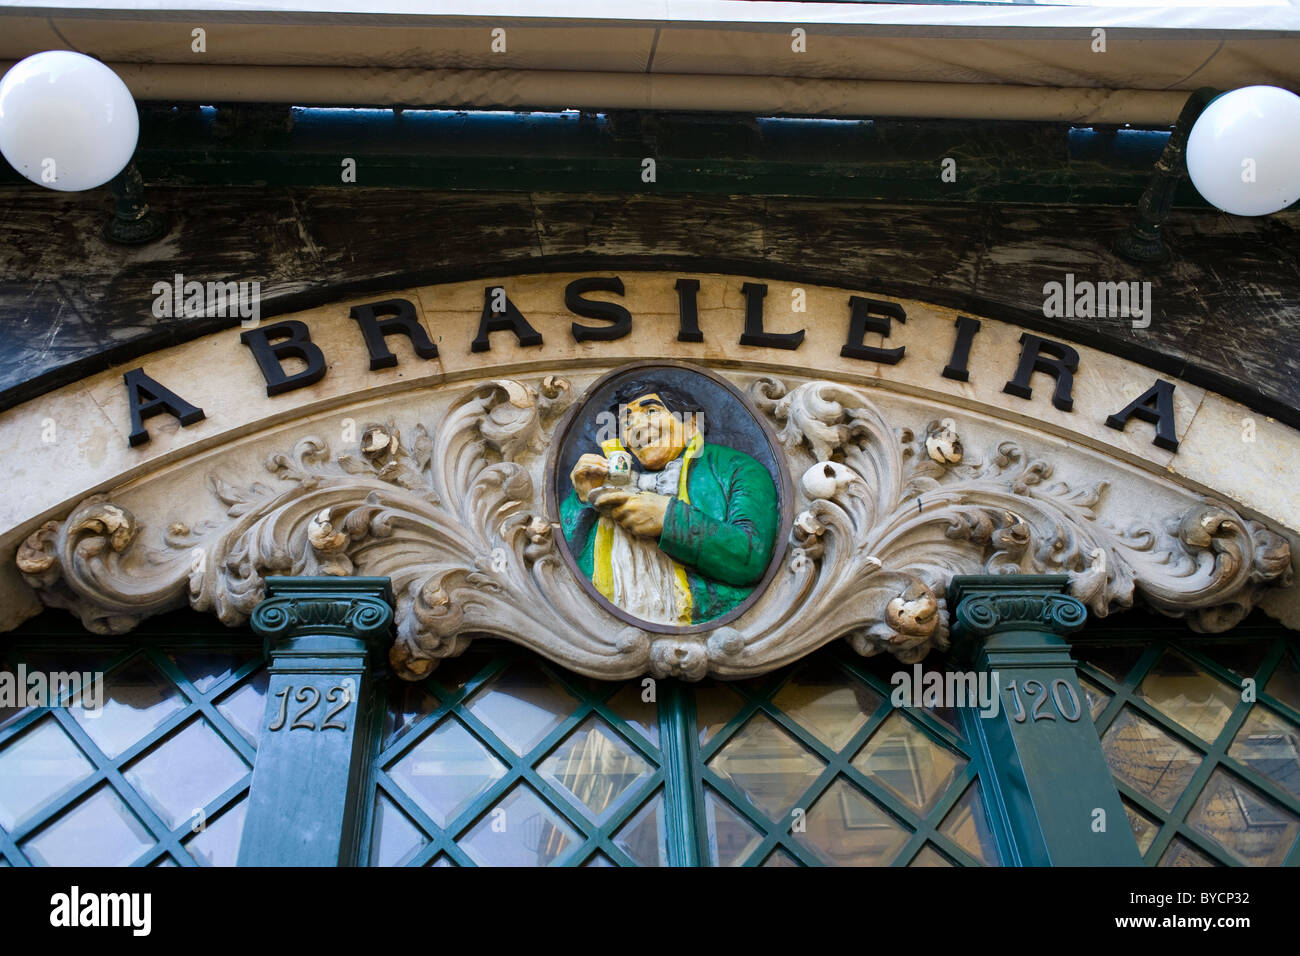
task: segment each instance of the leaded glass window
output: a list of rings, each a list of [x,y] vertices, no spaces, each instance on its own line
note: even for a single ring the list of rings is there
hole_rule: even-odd
[[[1300,859],[1300,643],[1275,629],[1241,626],[1228,638],[1195,638],[1171,627],[1115,631],[1111,640],[1077,642],[1073,652],[1082,663],[1081,682],[1137,842],[1147,864],[1156,866],[1295,865]]]
[[[178,618],[162,619],[145,633],[111,638],[88,635],[64,616],[48,612],[40,642],[8,644],[0,655],[0,669],[12,674],[88,674],[102,677],[102,695],[87,692],[78,700],[65,693],[50,706],[16,707],[0,711],[0,853],[9,865],[143,866],[148,865],[235,865],[268,681],[260,644],[252,635],[208,625],[200,635],[188,630],[192,616],[181,617],[185,633],[174,627]]]

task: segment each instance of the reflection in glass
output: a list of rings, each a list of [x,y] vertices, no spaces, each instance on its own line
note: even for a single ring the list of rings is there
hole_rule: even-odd
[[[655,867],[668,865],[667,833],[663,816],[664,812],[663,794],[661,789],[655,796],[633,815],[613,837],[613,843],[626,853],[639,866]]]
[[[1091,719],[1095,721],[1110,701],[1111,695],[1107,693],[1098,686],[1080,674],[1079,682],[1085,696]]]
[[[1268,778],[1300,799],[1300,728],[1284,720],[1262,705],[1256,705],[1250,712],[1247,719],[1237,734],[1228,752],[1229,756],[1238,760],[1253,770]]]
[[[910,832],[877,804],[840,776],[807,813],[805,831],[793,833],[794,839],[807,846],[825,863],[835,866],[882,866],[891,863],[910,836]]]
[[[515,752],[522,755],[530,751],[577,707],[577,701],[554,680],[532,663],[517,663],[488,682],[475,693],[468,703],[468,709]]]
[[[124,771],[125,778],[145,800],[170,830],[177,827],[241,780],[250,770],[241,757],[214,732],[206,720],[201,719],[192,722],[154,748]]]
[[[39,721],[8,742],[0,752],[0,828],[12,832],[18,824],[52,801],[63,795],[92,773],[93,766],[54,719],[48,717]]]
[[[703,681],[695,688],[696,706],[696,720],[700,743],[702,747],[706,744],[738,713],[744,702],[740,695],[725,684],[714,681]]]
[[[578,834],[525,783],[515,787],[473,826],[458,842],[479,866],[502,866],[537,867],[563,863],[568,854],[581,843]]]
[[[555,749],[538,766],[538,771],[543,778],[573,796],[593,820],[601,822],[616,809],[633,786],[650,775],[652,767],[602,721],[592,716],[568,734]]]
[[[394,679],[388,682],[387,695],[387,707],[385,711],[382,746],[386,748],[393,743],[422,717],[432,713],[438,706],[437,699],[427,690],[426,685]]]
[[[207,824],[201,832],[186,842],[185,849],[200,865],[215,867],[234,867],[237,862],[247,808],[247,799],[243,799],[212,822]]]
[[[33,864],[53,866],[126,866],[133,862],[155,842],[146,829],[114,791],[105,785],[58,818],[21,847]]]
[[[709,763],[709,769],[731,782],[759,809],[775,820],[785,815],[816,778],[823,768],[823,762],[766,716],[760,713],[735,733]]]
[[[626,685],[608,701],[607,705],[614,714],[634,727],[652,744],[657,747],[659,743],[658,712],[657,703],[644,701],[642,685],[638,682],[631,682]]]
[[[977,783],[973,782],[949,812],[939,828],[939,832],[951,838],[957,845],[986,866],[996,866],[998,862],[994,841]]]
[[[955,863],[935,849],[932,844],[927,843],[908,865],[913,868],[946,867],[955,867]]]
[[[1117,779],[1123,782],[1164,809],[1171,810],[1190,782],[1201,761],[1199,754],[1129,708],[1125,708],[1117,716],[1103,737],[1102,744],[1107,762]]]
[[[762,835],[724,800],[715,794],[713,790],[705,787],[705,817],[711,866],[720,867],[741,866],[762,840]]]
[[[251,654],[237,651],[186,651],[169,652],[168,656],[189,680],[200,693],[206,694],[250,660]]]
[[[184,706],[182,699],[171,683],[142,654],[137,656],[105,678],[103,709],[89,710],[79,707],[70,708],[70,712],[98,747],[110,758],[118,756]]]
[[[1222,730],[1240,698],[1240,692],[1212,677],[1180,655],[1168,650],[1144,678],[1139,689],[1139,696],[1182,726],[1208,742],[1213,742]]]
[[[1160,867],[1213,867],[1219,865],[1181,838],[1174,838],[1157,864]]]
[[[1269,866],[1281,865],[1300,831],[1300,819],[1220,767],[1214,770],[1205,788],[1188,815],[1187,822],[1197,830],[1229,850],[1248,865]]]
[[[787,681],[773,699],[773,703],[836,752],[844,748],[881,702],[882,697],[869,687],[832,666],[824,657],[802,667]]]
[[[269,671],[263,667],[236,690],[225,697],[218,705],[218,709],[244,738],[254,747],[258,746],[261,726],[265,710],[265,698],[269,681]]]
[[[766,868],[770,867],[774,868],[781,867],[798,867],[802,865],[788,853],[782,849],[778,848],[765,859],[761,866]]]
[[[931,809],[967,764],[966,759],[935,743],[909,719],[895,710],[874,733],[852,762],[854,767],[875,780],[923,814]]]
[[[377,792],[371,841],[369,865],[384,867],[404,866],[411,861],[428,842],[428,838],[381,790]]]
[[[454,718],[446,718],[418,741],[415,745],[387,769],[391,779],[440,827],[446,827],[474,800],[505,774],[506,767],[495,757]]]
[[[614,867],[615,865],[608,857],[598,851],[588,858],[581,866],[586,867]]]
[[[1138,846],[1140,852],[1143,856],[1154,841],[1159,829],[1159,824],[1133,805],[1126,799],[1122,799],[1123,805]]]
[[[1296,711],[1300,712],[1300,672],[1292,657],[1292,653],[1288,648],[1276,667],[1265,689],[1268,694],[1281,701]]]

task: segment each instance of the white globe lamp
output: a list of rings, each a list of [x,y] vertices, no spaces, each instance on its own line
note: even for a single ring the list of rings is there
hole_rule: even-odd
[[[135,152],[139,131],[137,107],[125,83],[107,66],[92,57],[69,51],[47,51],[30,56],[16,63],[0,81],[0,153],[22,175],[36,184],[60,191],[90,190],[109,182],[126,168]]]
[[[1220,95],[1207,106],[1195,122],[1188,139],[1186,157],[1189,178],[1204,199],[1221,210],[1238,216],[1261,216],[1279,212],[1300,199],[1300,96],[1278,87],[1260,85],[1240,88]]]

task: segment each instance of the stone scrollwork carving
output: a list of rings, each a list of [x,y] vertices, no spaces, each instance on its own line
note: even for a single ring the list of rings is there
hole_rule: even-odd
[[[1205,500],[1119,528],[1097,517],[1107,484],[1072,485],[1010,440],[982,450],[962,443],[959,422],[947,417],[916,431],[889,423],[865,389],[822,380],[789,385],[769,377],[751,381],[749,398],[772,421],[798,491],[782,568],[748,611],[724,626],[678,633],[649,632],[619,620],[590,600],[563,559],[544,501],[544,454],[560,414],[575,398],[569,381],[550,375],[534,382],[503,380],[466,388],[435,423],[369,423],[354,446],[334,453],[322,438],[310,435],[265,462],[269,478],[240,488],[212,474],[209,487],[225,509],[224,520],[189,524],[170,514],[143,521],[102,495],[84,501],[62,522],[48,522],[26,540],[17,556],[18,568],[47,605],[71,609],[93,632],[118,633],[157,612],[188,602],[233,626],[244,624],[265,595],[267,575],[365,575],[391,578],[396,603],[392,667],[402,678],[418,679],[484,632],[522,643],[576,671],[600,678],[742,676],[769,671],[841,636],[864,656],[885,652],[908,664],[948,645],[950,620],[944,594],[953,574],[1061,573],[1069,577],[1068,593],[1099,617],[1142,600],[1164,614],[1185,617],[1196,630],[1221,631],[1241,620],[1267,587],[1290,582],[1288,541],[1218,501]]]

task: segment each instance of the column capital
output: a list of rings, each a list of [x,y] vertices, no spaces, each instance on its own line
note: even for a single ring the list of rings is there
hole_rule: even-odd
[[[316,576],[312,577],[267,577],[266,597],[253,611],[250,621],[251,628],[268,642],[269,648],[282,648],[300,638],[334,636],[359,640],[369,645],[388,636],[393,617],[393,597],[390,580],[385,577]]]
[[[953,577],[948,590],[948,606],[955,609],[954,636],[958,639],[982,638],[1008,631],[1043,631],[1063,637],[1082,628],[1087,618],[1087,608],[1080,600],[1063,593],[1070,582],[1067,575],[972,575]]]

